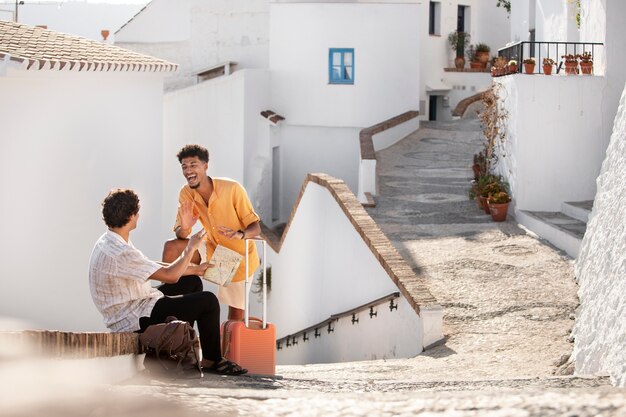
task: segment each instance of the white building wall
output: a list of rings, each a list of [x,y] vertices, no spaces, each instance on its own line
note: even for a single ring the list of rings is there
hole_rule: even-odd
[[[0,252],[7,254],[0,265],[0,277],[4,290],[0,296],[0,316],[19,318],[31,322],[31,327],[75,331],[103,330],[102,318],[92,302],[88,282],[88,263],[94,243],[107,228],[102,220],[101,202],[111,188],[132,187],[141,199],[141,213],[138,227],[131,239],[148,257],[160,259],[161,245],[168,232],[161,223],[162,97],[162,75],[90,72],[24,71],[10,69],[0,77],[0,123],[2,127],[0,161],[0,187],[5,197],[0,207]]]
[[[491,87],[492,79],[493,79],[490,73],[471,73],[449,72],[444,74],[443,80],[451,89],[448,94],[449,100],[449,107],[445,109],[446,118],[452,119],[451,113],[462,100],[466,98],[487,90]]]
[[[229,61],[236,62],[239,69],[248,68],[267,68],[269,52],[269,0],[153,0],[145,9],[115,34],[115,44],[126,48],[168,60],[180,64],[179,72],[165,82],[167,90],[173,90],[195,84],[197,73],[212,66]]]
[[[280,213],[281,221],[286,221],[289,217],[304,180],[308,173],[322,172],[343,180],[355,194],[358,190],[358,182],[360,154],[359,141],[359,128],[333,128],[283,125],[277,130],[280,137],[280,163],[282,180],[281,187],[281,202]]]
[[[496,81],[503,84],[502,94],[508,113],[508,128],[505,142],[504,157],[500,159],[498,170],[506,176],[510,184],[516,209],[539,211],[559,211],[562,201],[579,201],[592,199],[596,192],[595,183],[604,155],[604,148],[598,137],[601,123],[602,77],[584,76],[563,76],[521,75],[501,77]]]
[[[559,0],[536,0],[536,41],[548,41],[575,42],[579,41],[579,33],[576,24],[576,9],[575,2],[571,2]]]
[[[268,320],[276,324],[278,338],[297,332],[326,319],[331,315],[345,311],[397,291],[397,288],[326,188],[310,182],[307,186],[295,216],[291,223],[279,255],[268,248],[269,264],[272,268],[272,289],[268,298]],[[363,313],[360,316],[364,326],[353,330],[347,326],[339,327],[331,337],[325,332],[320,340],[324,349],[296,350],[281,349],[278,353],[279,363],[304,363],[358,360],[387,357],[413,356],[423,350],[423,324],[421,319],[405,302],[401,302],[398,311],[389,315],[389,320],[383,320],[384,305],[378,308],[380,319],[376,323]],[[376,330],[376,337],[372,338],[372,332],[363,329]],[[384,321],[385,327],[379,324]]]
[[[576,364],[576,372],[583,374],[608,373],[612,376],[613,382],[620,386],[626,386],[626,297],[626,224],[624,220],[626,216],[626,142],[626,90],[623,91],[615,122],[612,136],[597,184],[598,190],[579,256],[576,261],[575,268],[579,283],[580,310],[573,332],[575,339],[573,358]]]
[[[417,109],[419,102],[419,7],[415,4],[327,3],[271,3],[270,8],[271,17],[270,32],[271,43],[270,56],[270,65],[272,72],[272,100],[273,110],[286,117],[289,125],[316,126],[366,127],[413,109]],[[355,48],[355,85],[328,84],[328,62],[329,48]]]
[[[606,45],[596,53],[594,59],[594,72],[598,68],[605,76],[606,83],[601,87],[603,92],[601,104],[601,129],[598,133],[597,138],[606,149],[610,138],[623,86],[626,82],[626,72],[624,68],[626,64],[626,56],[623,51],[626,50],[626,31],[624,27],[624,22],[626,18],[626,2],[618,0],[582,0],[583,18],[581,28],[581,39],[593,42],[602,42]]]
[[[531,3],[535,3],[537,0],[516,0],[512,5],[510,17],[511,24],[510,25],[510,41],[514,42],[523,41],[529,41],[529,31],[535,20],[536,15],[531,17],[530,11]],[[539,41],[544,39],[535,38]]]

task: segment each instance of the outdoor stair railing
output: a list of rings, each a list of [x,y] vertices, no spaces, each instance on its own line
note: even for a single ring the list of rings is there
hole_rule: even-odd
[[[504,57],[508,60],[514,60],[518,61],[518,72],[523,72],[523,60],[532,57],[536,60],[535,73],[542,73],[542,58],[552,58],[557,64],[556,73],[559,73],[563,65],[561,56],[569,54],[576,55],[585,52],[590,52],[595,60],[595,54],[598,49],[603,47],[604,43],[588,42],[557,42],[535,41],[521,41],[502,48],[498,49],[498,56]]]
[[[390,311],[397,310],[397,305],[394,301],[401,296],[399,292],[394,292],[388,295],[351,309],[341,313],[331,315],[329,318],[290,335],[285,336],[276,340],[276,346],[277,350],[281,350],[283,346],[288,347],[294,346],[298,344],[298,340],[301,336],[304,343],[311,338],[310,334],[315,338],[321,337],[323,329],[329,334],[334,332],[333,323],[342,318],[352,316],[351,320],[353,325],[359,322],[359,318],[356,317],[356,314],[369,309],[370,319],[377,316],[377,310],[375,313],[374,308],[384,303],[389,302]]]

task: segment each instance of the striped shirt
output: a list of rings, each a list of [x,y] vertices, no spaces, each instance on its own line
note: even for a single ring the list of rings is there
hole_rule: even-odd
[[[157,300],[165,295],[151,286],[148,278],[162,266],[149,259],[130,242],[127,242],[115,232],[109,230],[99,238],[94,247],[91,256],[89,270],[90,289],[93,301],[100,312],[103,316],[105,325],[114,332],[139,330],[139,317],[149,316]]]

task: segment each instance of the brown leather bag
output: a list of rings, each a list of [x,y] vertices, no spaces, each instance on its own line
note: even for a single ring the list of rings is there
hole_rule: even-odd
[[[203,375],[200,362],[200,347],[199,340],[193,327],[187,322],[179,320],[175,317],[168,316],[165,323],[160,323],[148,326],[144,332],[139,335],[139,341],[143,352],[145,352],[144,366],[152,373],[173,376],[189,375],[189,371],[198,371],[201,378]]]

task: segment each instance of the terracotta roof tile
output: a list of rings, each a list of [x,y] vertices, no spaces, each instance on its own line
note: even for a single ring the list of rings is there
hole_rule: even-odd
[[[26,62],[26,69],[35,70],[46,68],[58,70],[73,70],[78,63],[78,71],[125,71],[164,72],[175,71],[179,65],[170,62],[108,44],[46,29],[7,21],[0,21],[0,59],[10,58],[13,62]]]

